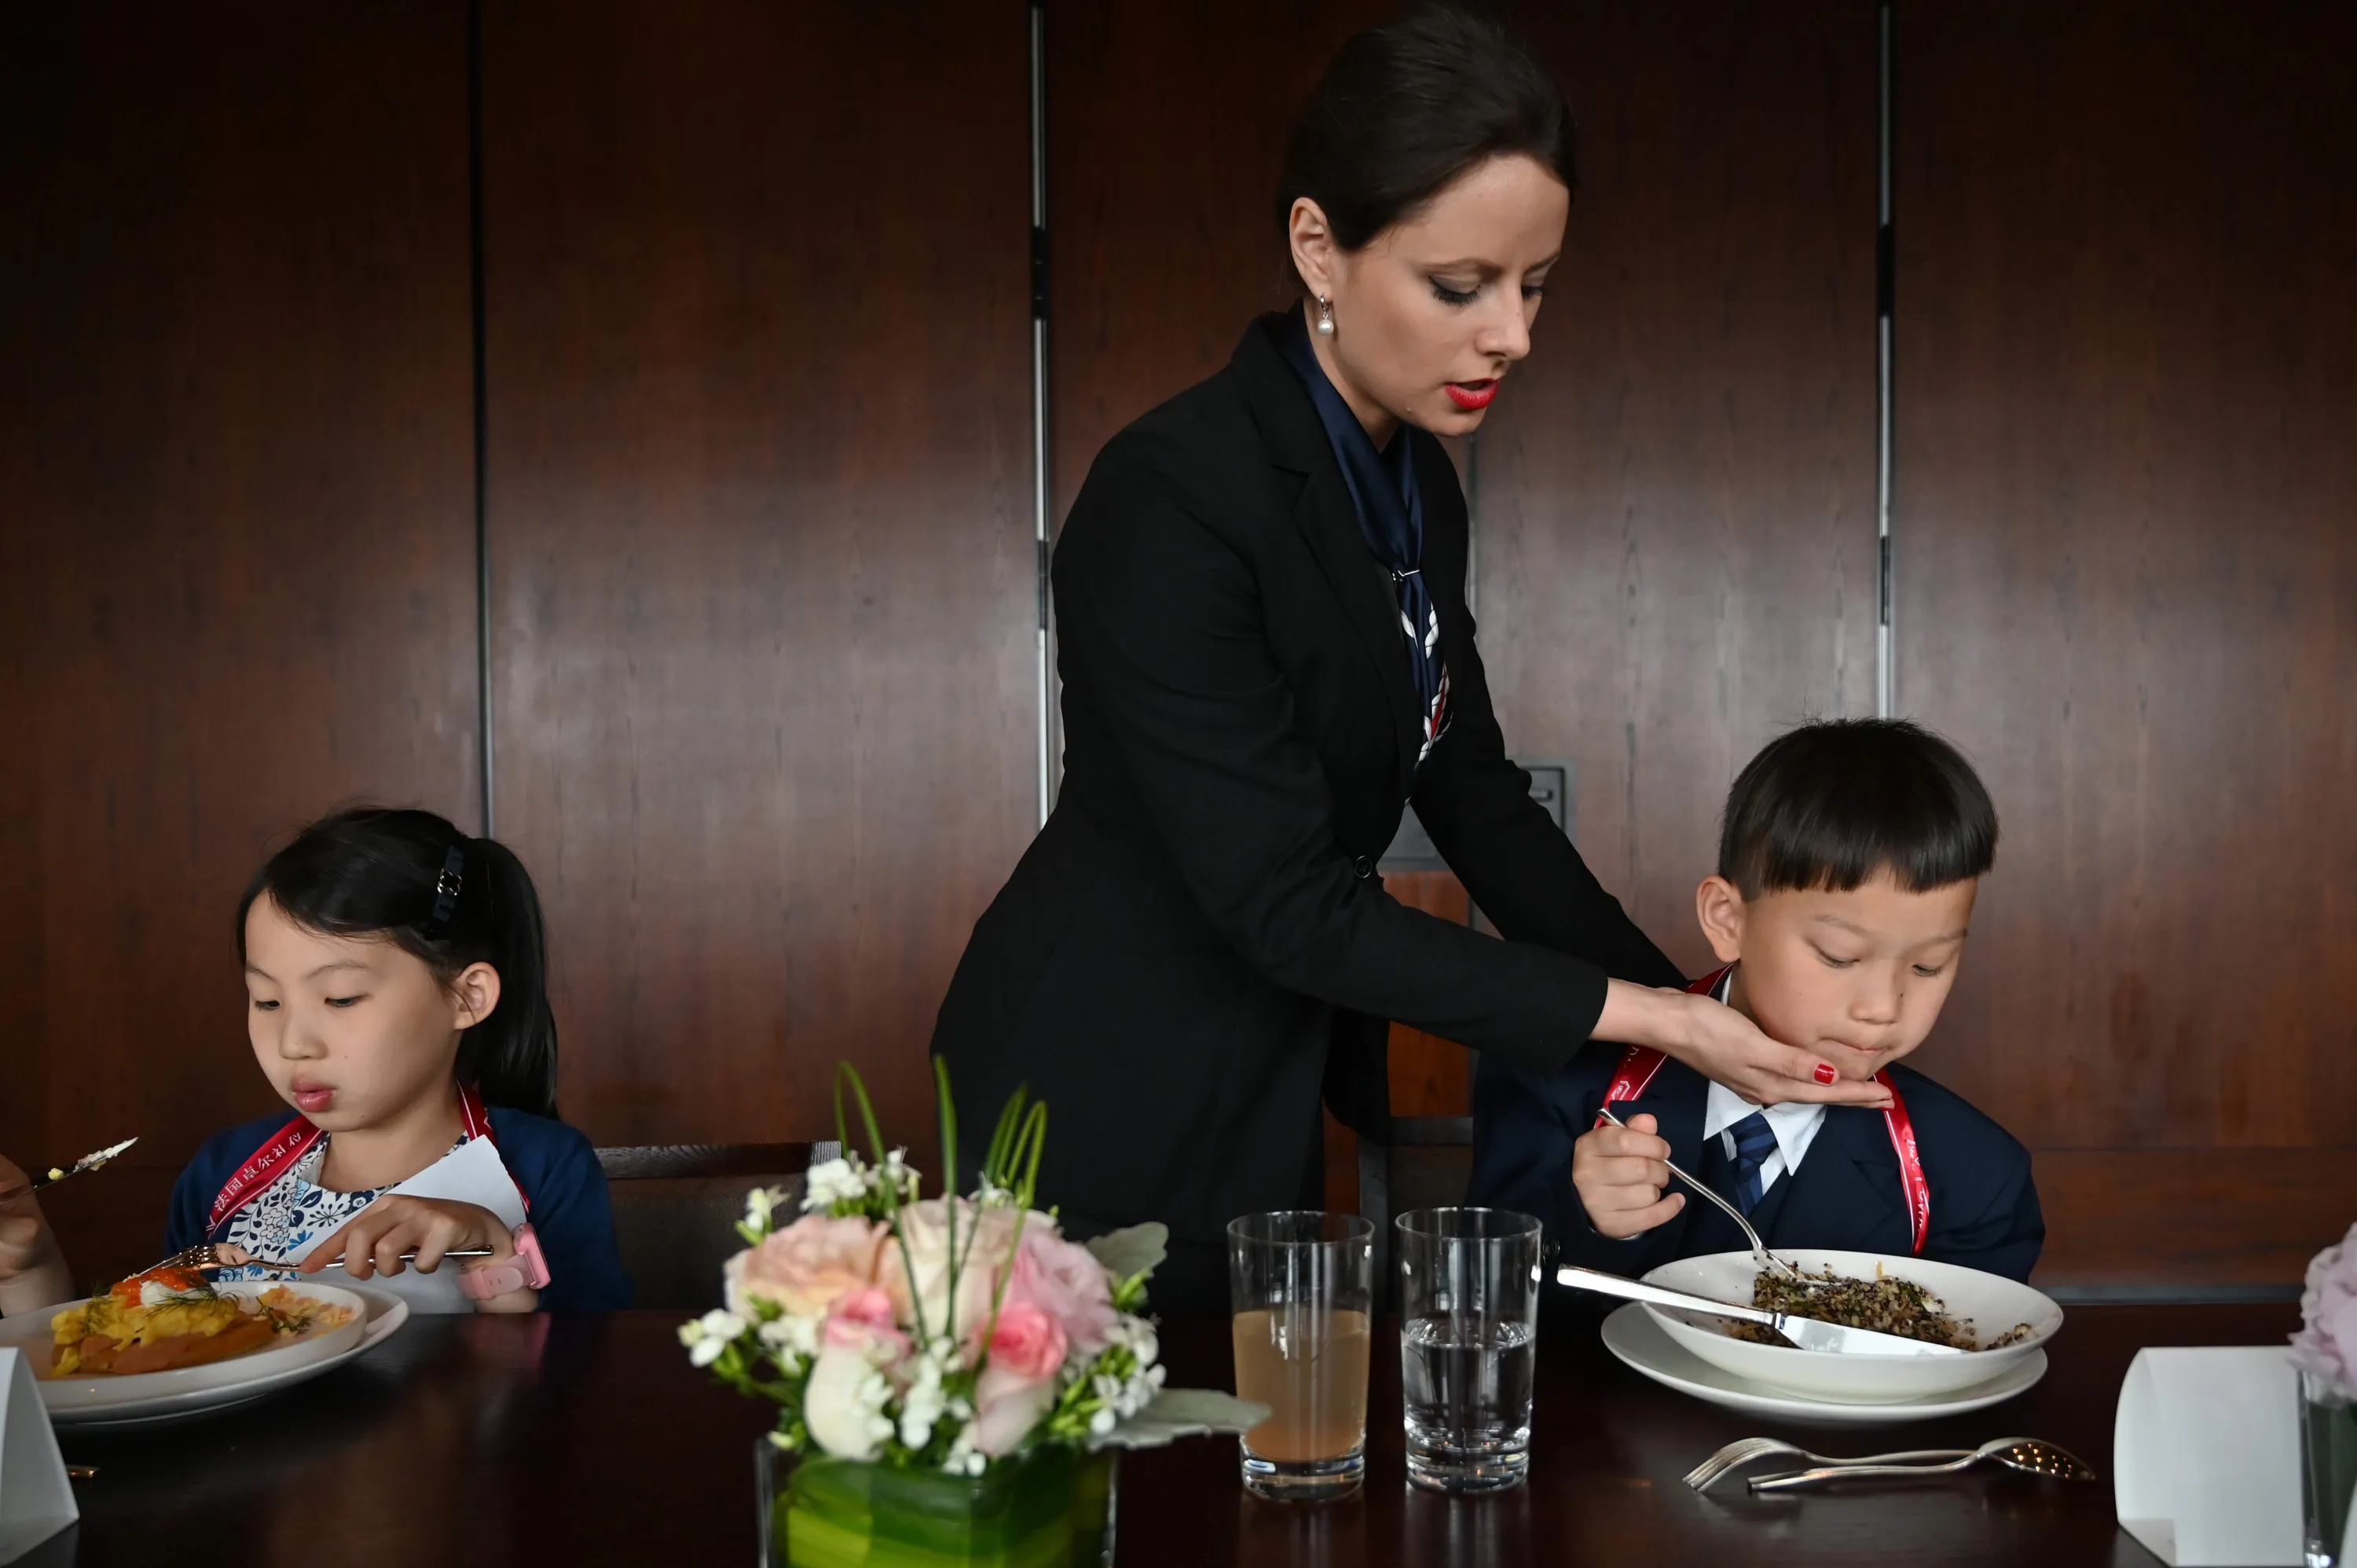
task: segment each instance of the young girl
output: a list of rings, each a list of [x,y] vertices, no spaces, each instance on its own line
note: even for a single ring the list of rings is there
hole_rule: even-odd
[[[586,1137],[554,1119],[555,1031],[546,993],[540,905],[525,869],[509,849],[424,811],[356,808],[315,823],[264,865],[241,901],[237,940],[249,994],[248,1030],[260,1068],[296,1114],[277,1113],[215,1135],[183,1172],[174,1191],[165,1247],[173,1252],[207,1240],[251,1256],[294,1261],[311,1277],[339,1258],[346,1279],[380,1282],[425,1311],[615,1310],[629,1305],[603,1175]],[[62,1259],[14,1167],[0,1162],[0,1306],[67,1278]],[[251,1267],[221,1271],[218,1279],[279,1276]],[[489,1254],[444,1266],[447,1252],[487,1248]]]

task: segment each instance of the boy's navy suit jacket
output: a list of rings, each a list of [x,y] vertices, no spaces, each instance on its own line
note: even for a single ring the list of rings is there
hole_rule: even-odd
[[[1591,1127],[1622,1051],[1603,1044],[1582,1051],[1565,1069],[1545,1076],[1485,1054],[1475,1083],[1475,1155],[1467,1203],[1518,1210],[1538,1216],[1560,1248],[1560,1261],[1632,1277],[1683,1257],[1749,1249],[1733,1222],[1715,1206],[1689,1193],[1684,1209],[1663,1226],[1629,1240],[1609,1240],[1594,1231],[1569,1176],[1575,1141]],[[1930,1195],[1930,1220],[1922,1257],[2026,1281],[2040,1251],[2045,1230],[2026,1150],[1992,1120],[1921,1073],[1897,1064],[1886,1069],[1910,1113]],[[1845,1250],[1907,1255],[1913,1247],[1894,1148],[1881,1111],[1833,1105],[1800,1165],[1770,1187],[1751,1219],[1770,1248]],[[1673,1058],[1664,1061],[1641,1098],[1615,1104],[1616,1115],[1652,1114],[1680,1167],[1707,1181],[1703,1134],[1708,1080]]]

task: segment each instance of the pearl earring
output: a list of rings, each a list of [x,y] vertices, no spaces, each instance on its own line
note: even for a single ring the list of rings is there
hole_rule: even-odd
[[[1318,314],[1316,329],[1319,335],[1330,338],[1334,335],[1335,328],[1330,303],[1327,296],[1318,295],[1317,299]]]

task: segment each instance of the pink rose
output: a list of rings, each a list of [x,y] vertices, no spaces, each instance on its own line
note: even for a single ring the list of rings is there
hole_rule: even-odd
[[[1056,1318],[1071,1344],[1091,1354],[1103,1348],[1117,1318],[1111,1303],[1111,1282],[1103,1265],[1084,1247],[1062,1239],[1048,1225],[1026,1226],[1005,1300],[1009,1305],[1018,1302],[1035,1305]]]
[[[1063,1365],[1070,1348],[1063,1327],[1051,1315],[1029,1304],[1009,1302],[1001,1310],[989,1344],[989,1367],[1025,1380],[1050,1379]]]
[[[1012,1452],[1048,1412],[1057,1396],[1056,1375],[1064,1363],[1069,1348],[1062,1326],[1050,1314],[1028,1303],[1008,1303],[1002,1307],[989,1342],[988,1359],[975,1387],[975,1447],[985,1455],[1000,1455]]]
[[[867,1289],[877,1283],[878,1256],[887,1234],[866,1219],[855,1216],[834,1219],[812,1214],[774,1233],[753,1249],[729,1260],[725,1276],[732,1311],[746,1298],[768,1299],[798,1317],[827,1313],[841,1298]]]
[[[906,1341],[896,1326],[894,1304],[888,1293],[880,1288],[871,1287],[838,1300],[824,1329],[829,1343],[863,1343],[882,1334]]]

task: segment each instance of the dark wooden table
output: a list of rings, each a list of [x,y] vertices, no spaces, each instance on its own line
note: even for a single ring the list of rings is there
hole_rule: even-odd
[[[114,1563],[369,1565],[500,1563],[750,1564],[754,1560],[753,1450],[764,1409],[714,1387],[684,1362],[673,1316],[419,1318],[366,1357],[285,1395],[209,1422],[136,1435],[65,1438],[68,1460],[100,1469],[79,1486],[83,1520],[25,1561],[35,1568]],[[1543,1329],[1532,1481],[1504,1496],[1457,1500],[1412,1490],[1404,1481],[1397,1358],[1379,1349],[1372,1393],[1370,1482],[1355,1498],[1315,1509],[1263,1504],[1241,1492],[1232,1441],[1204,1439],[1122,1460],[1118,1558],[1121,1564],[1406,1564],[1501,1568],[1543,1563],[1865,1563],[2151,1564],[2155,1560],[2115,1529],[2110,1482],[2071,1487],[1995,1472],[1801,1498],[1755,1499],[1738,1487],[1697,1498],[1678,1477],[1724,1442],[1780,1426],[1684,1398],[1637,1377],[1603,1351],[1590,1316],[1552,1307]],[[1780,1429],[1825,1453],[1972,1444],[2013,1433],[2050,1437],[2109,1473],[2113,1404],[2129,1358],[2143,1345],[2268,1343],[2297,1326],[2293,1306],[2078,1307],[2051,1348],[2052,1369],[2039,1388],[2003,1407],[1957,1420],[1870,1429]],[[1165,1325],[1164,1344],[1174,1383],[1230,1387],[1225,1323],[1189,1320]]]

